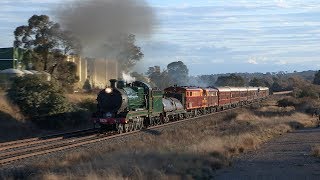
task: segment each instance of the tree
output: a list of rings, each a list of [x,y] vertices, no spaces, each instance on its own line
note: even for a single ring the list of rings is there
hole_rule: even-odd
[[[62,88],[54,81],[47,81],[45,77],[33,75],[26,75],[26,76],[14,78],[11,87],[8,91],[7,95],[12,102],[18,106],[24,115],[32,119],[33,118],[58,114],[68,112],[71,108],[66,99],[62,94]]]
[[[168,73],[166,70],[162,72],[158,71],[154,71],[153,72],[152,67],[151,67],[147,73],[148,76],[152,84],[153,85],[158,88],[161,89],[163,89],[170,86],[169,78]]]
[[[130,77],[131,75],[136,81],[149,82],[149,79],[145,76],[142,74],[137,72],[134,72],[130,73]]]
[[[52,22],[47,15],[33,15],[28,21],[28,25],[18,26],[14,32],[15,37],[14,46],[17,47],[26,48],[28,53],[28,58],[26,58],[32,62],[24,62],[27,63],[32,63],[35,70],[45,71],[51,74],[53,74],[57,66],[62,63],[66,56],[71,53],[75,53],[80,51],[80,43],[76,39],[70,32],[63,31],[58,23]]]
[[[189,71],[186,65],[181,61],[176,61],[178,62],[173,62],[167,65],[168,76],[170,81],[171,86],[172,85],[176,84],[177,85],[187,85],[188,83],[188,75]]]
[[[313,82],[313,84],[320,85],[320,69],[315,75]]]
[[[269,87],[270,85],[266,80],[255,78],[254,78],[249,82],[249,86],[260,87],[260,86],[265,87]]]
[[[122,71],[126,72],[124,73],[128,73],[131,71],[132,67],[136,65],[136,63],[142,59],[144,55],[142,52],[140,47],[135,44],[136,40],[135,35],[131,34],[129,35],[121,35],[106,39],[102,49],[98,50],[95,53],[96,56],[105,57],[117,60]],[[119,71],[120,75],[121,71],[120,72]]]
[[[216,82],[216,85],[221,86],[237,86],[235,87],[245,86],[245,81],[242,77],[235,74],[231,74],[228,76],[219,76]]]
[[[64,61],[58,65],[57,70],[57,79],[66,90],[71,91],[73,90],[73,85],[77,82],[79,81],[79,77],[76,75],[77,69],[77,67],[75,63],[66,61]]]
[[[131,34],[126,38],[123,49],[120,53],[118,57],[121,65],[123,66],[121,67],[128,71],[130,69],[134,66],[136,65],[136,63],[142,59],[144,55],[141,51],[141,48],[136,45],[135,44],[135,35]]]

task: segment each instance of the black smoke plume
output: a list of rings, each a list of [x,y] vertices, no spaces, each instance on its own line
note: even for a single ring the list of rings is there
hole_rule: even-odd
[[[142,35],[147,37],[151,35],[152,33],[155,22],[155,17],[152,8],[143,0],[79,0],[66,3],[57,10],[57,14],[59,21],[66,29],[70,31],[78,37],[81,42],[83,48],[83,55],[97,58],[104,57],[115,58],[121,50],[121,46],[124,36],[128,36],[129,34]]]

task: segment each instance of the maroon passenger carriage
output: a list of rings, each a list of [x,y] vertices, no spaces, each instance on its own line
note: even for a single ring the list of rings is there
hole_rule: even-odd
[[[203,88],[204,104],[204,109],[205,107],[204,113],[209,113],[216,112],[218,108],[219,104],[218,91],[219,93],[218,89],[214,88]]]
[[[230,87],[217,87],[218,91],[218,101],[219,109],[221,110],[231,107],[231,91]]]
[[[172,86],[174,87],[169,87],[164,90],[166,97],[173,97],[179,100],[182,104],[187,112],[186,117],[192,116],[196,116],[236,107],[249,104],[256,101],[261,100],[265,98],[269,95],[269,89],[265,87],[212,87],[208,88],[192,87],[186,87]]]
[[[265,87],[259,87],[258,94],[259,92],[259,97],[260,99],[264,99],[267,98],[268,94],[269,96],[269,88]]]
[[[182,103],[184,107],[187,112],[186,117],[193,116],[197,116],[205,113],[206,102],[206,98],[204,98],[204,91],[203,89],[198,87],[172,86],[173,87],[169,87],[164,90],[166,98],[167,97],[172,97],[178,99]]]
[[[237,87],[230,87],[231,93],[231,98],[230,96],[231,102],[231,107],[235,107],[239,105],[240,101],[240,89]]]
[[[240,95],[240,97],[239,101],[240,105],[246,105],[248,102],[248,88],[246,87],[239,87]]]
[[[256,99],[257,99],[258,96],[257,92],[258,94],[258,89],[260,88],[257,87],[248,87],[248,102],[252,102]]]

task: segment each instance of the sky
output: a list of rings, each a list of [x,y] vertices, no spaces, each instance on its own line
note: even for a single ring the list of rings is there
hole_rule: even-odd
[[[183,61],[188,67],[191,75],[243,72],[263,72],[315,70],[320,69],[320,6],[319,0],[146,0],[153,9],[158,20],[151,37],[137,36],[138,43],[145,55],[143,60],[138,64],[137,69],[144,72],[150,66],[159,65],[164,69],[168,63],[179,60]],[[52,7],[69,0],[0,0],[0,47],[11,47],[14,38],[13,32],[16,27],[27,23],[28,18],[35,14],[46,14],[50,15]]]

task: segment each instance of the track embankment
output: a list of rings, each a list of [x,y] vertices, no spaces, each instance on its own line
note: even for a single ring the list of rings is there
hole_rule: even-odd
[[[40,155],[42,155],[65,150],[78,147],[84,145],[90,144],[126,136],[143,132],[145,129],[141,131],[134,131],[121,134],[116,134],[112,133],[106,134],[98,134],[98,129],[85,129],[87,130],[82,130],[60,134],[52,135],[43,137],[26,139],[3,143],[0,143],[0,166],[9,164],[16,161]],[[176,121],[150,127],[146,130],[160,129],[165,127],[179,124],[205,117],[219,114],[220,112],[215,112],[213,113],[187,119]],[[228,109],[221,112],[227,112],[235,110],[241,107],[236,107],[238,108]]]
[[[218,171],[215,177],[217,179],[257,179],[320,179],[320,159],[316,157],[312,156],[312,147],[317,144],[320,144],[320,128],[310,128],[295,131],[284,135],[281,137],[272,140],[263,145],[259,150],[244,154],[235,160],[232,167]]]

